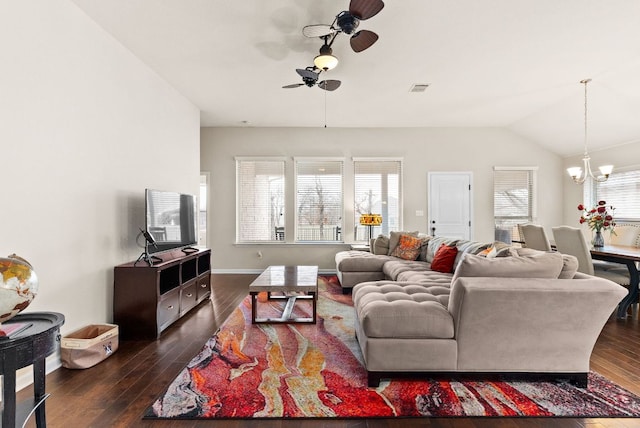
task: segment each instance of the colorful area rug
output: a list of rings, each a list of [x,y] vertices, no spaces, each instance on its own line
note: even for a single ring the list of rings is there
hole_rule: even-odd
[[[368,388],[366,372],[354,333],[354,312],[350,295],[343,295],[335,277],[322,277],[320,281],[317,324],[251,325],[251,300],[246,298],[196,356],[146,412],[145,418],[182,419],[249,418],[327,418],[497,416],[640,417],[640,398],[595,373],[590,373],[588,389],[580,389],[567,383],[498,381],[410,381],[406,380],[382,381],[378,388]],[[275,315],[281,311],[282,302],[267,301],[264,295],[259,297],[258,316]],[[309,316],[310,302],[301,301],[295,304],[301,316]]]

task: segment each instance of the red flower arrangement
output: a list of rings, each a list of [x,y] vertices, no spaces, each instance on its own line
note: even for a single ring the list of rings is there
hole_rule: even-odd
[[[613,216],[615,209],[612,205],[607,207],[606,201],[600,200],[595,208],[586,209],[583,204],[578,205],[578,210],[583,211],[583,213],[579,220],[580,224],[587,223],[590,229],[600,233],[603,230],[609,230],[614,233],[615,222]]]

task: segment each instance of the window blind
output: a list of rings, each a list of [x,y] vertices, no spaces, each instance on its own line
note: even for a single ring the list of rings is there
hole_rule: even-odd
[[[523,168],[513,169],[503,168],[497,169],[494,170],[494,216],[496,232],[496,239],[506,241],[517,240],[521,240],[518,230],[517,225],[524,223],[533,221],[534,215],[535,180],[534,169]]]
[[[250,242],[284,240],[284,229],[276,229],[285,227],[285,160],[236,160],[237,172],[237,242]]]
[[[296,241],[342,241],[343,185],[343,162],[334,160],[296,160]]]
[[[607,181],[600,183],[596,183],[596,200],[606,200],[607,205],[612,205],[615,209],[615,217],[616,221],[624,220],[631,221],[640,221],[640,170],[633,170],[624,172],[615,172],[610,175]]]
[[[391,231],[401,230],[401,217],[402,195],[401,183],[402,171],[402,162],[398,160],[380,160],[376,159],[368,160],[354,160],[354,213],[355,241],[367,241],[369,234],[369,226],[361,226],[359,222],[361,214],[381,214],[383,222],[381,226],[373,227],[372,235],[387,234]]]

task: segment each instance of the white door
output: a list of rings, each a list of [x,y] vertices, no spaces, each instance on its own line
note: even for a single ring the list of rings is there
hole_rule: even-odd
[[[470,240],[472,236],[471,215],[472,200],[471,187],[472,174],[468,172],[429,172],[428,177],[428,233],[435,236],[439,236]]]

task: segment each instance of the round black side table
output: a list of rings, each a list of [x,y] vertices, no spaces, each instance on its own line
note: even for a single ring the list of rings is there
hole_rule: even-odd
[[[2,413],[2,427],[22,427],[28,418],[35,412],[36,416],[36,424],[38,428],[46,427],[45,407],[44,403],[49,394],[45,394],[46,357],[52,354],[58,347],[60,336],[59,330],[65,319],[62,314],[53,312],[33,312],[20,314],[1,325],[8,329],[13,325],[19,324],[23,327],[14,334],[7,337],[0,337],[0,374],[3,378],[2,399],[3,408]],[[16,404],[16,370],[33,364],[34,388],[34,399]]]

